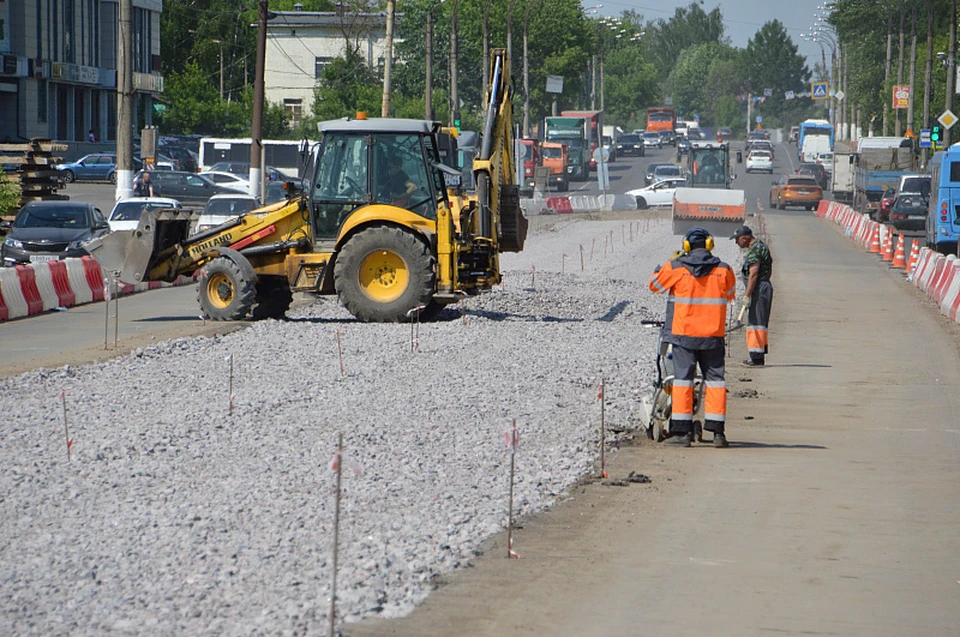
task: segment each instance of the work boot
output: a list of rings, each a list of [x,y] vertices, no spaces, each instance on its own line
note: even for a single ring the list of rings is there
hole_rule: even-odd
[[[742,361],[741,365],[748,367],[764,367],[764,361],[751,359],[747,359]]]
[[[730,446],[724,434],[722,433],[715,433],[713,440],[713,446],[716,448],[726,448]]]
[[[691,433],[684,433],[673,436],[667,439],[663,444],[668,446],[691,447],[692,437]]]

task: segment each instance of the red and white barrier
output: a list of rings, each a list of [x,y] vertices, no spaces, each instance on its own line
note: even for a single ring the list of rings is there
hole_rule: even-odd
[[[4,268],[0,268],[0,321],[13,319],[41,313],[59,307],[70,307],[104,300],[105,277],[101,266],[90,256]],[[180,277],[173,283],[152,282],[135,284],[120,283],[120,292],[124,295],[147,290],[193,283],[192,277]]]

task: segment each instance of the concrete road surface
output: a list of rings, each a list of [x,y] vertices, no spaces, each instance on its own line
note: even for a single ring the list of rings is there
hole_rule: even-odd
[[[368,621],[344,627],[346,635],[555,635],[660,635],[664,636],[837,635],[887,636],[960,634],[960,569],[956,556],[960,540],[960,357],[960,330],[895,272],[857,249],[831,225],[803,211],[766,213],[775,263],[775,294],[768,368],[756,370],[736,365],[746,355],[740,338],[728,362],[730,449],[670,449],[645,441],[619,451],[610,471],[614,479],[634,470],[651,476],[652,484],[620,487],[589,483],[552,511],[526,523],[515,539],[519,560],[507,559],[503,535],[490,543],[473,568],[456,572],[408,619]],[[761,195],[764,178],[746,177],[753,198]]]

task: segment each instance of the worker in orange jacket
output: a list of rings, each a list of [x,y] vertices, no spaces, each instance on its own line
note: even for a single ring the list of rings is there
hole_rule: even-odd
[[[663,341],[672,344],[674,372],[670,437],[664,444],[689,447],[693,436],[694,380],[698,363],[701,370],[705,387],[703,428],[714,433],[714,446],[720,448],[729,446],[725,434],[726,397],[725,378],[725,338],[727,306],[735,297],[736,278],[731,267],[712,254],[714,239],[704,228],[694,227],[684,235],[683,252],[656,269],[648,283],[652,292],[669,295]]]

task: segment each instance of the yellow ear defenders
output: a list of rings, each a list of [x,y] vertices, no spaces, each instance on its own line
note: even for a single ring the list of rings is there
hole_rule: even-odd
[[[684,252],[689,253],[693,250],[693,245],[699,245],[703,244],[706,250],[712,251],[715,245],[713,237],[702,227],[694,227],[688,231],[684,237],[683,244],[683,248]]]

